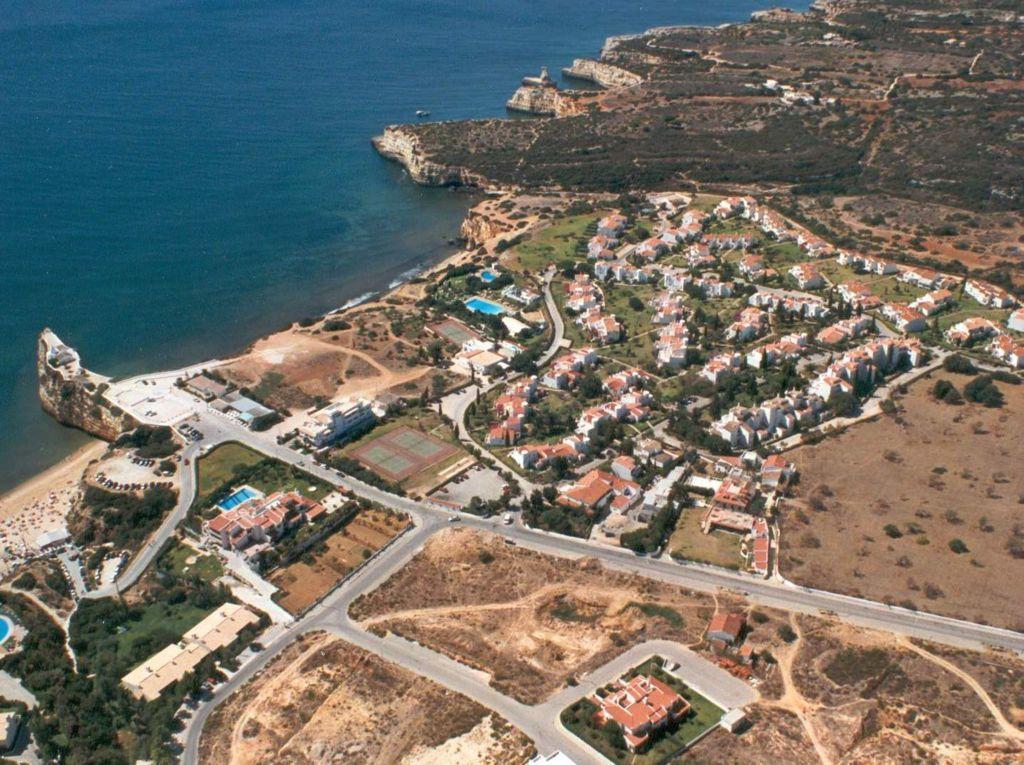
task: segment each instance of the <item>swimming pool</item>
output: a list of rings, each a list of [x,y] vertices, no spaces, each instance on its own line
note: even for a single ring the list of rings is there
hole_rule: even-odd
[[[225,499],[219,503],[219,507],[224,510],[230,510],[251,499],[263,497],[261,492],[248,486],[243,486],[235,491]]]
[[[472,311],[489,315],[497,315],[507,312],[504,307],[496,303],[477,297],[466,300],[465,305]]]
[[[490,270],[484,270],[480,272],[479,276],[482,281],[486,283],[492,282],[498,278],[498,274]]]
[[[4,643],[10,635],[12,627],[12,622],[5,616],[0,616],[0,644]]]

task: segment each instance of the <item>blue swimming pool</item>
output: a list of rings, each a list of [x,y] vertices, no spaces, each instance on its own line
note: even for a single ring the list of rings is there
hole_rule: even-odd
[[[498,304],[478,297],[474,297],[466,301],[465,305],[472,311],[489,315],[498,315],[506,312],[505,308]]]
[[[0,615],[0,644],[6,641],[10,634],[12,626],[11,621],[6,617]]]
[[[498,278],[498,274],[490,270],[484,270],[479,273],[480,278],[483,282],[488,283],[492,282]]]
[[[235,491],[225,499],[219,503],[219,507],[224,510],[230,510],[239,505],[251,499],[258,498],[262,496],[260,492],[248,486],[243,486]]]

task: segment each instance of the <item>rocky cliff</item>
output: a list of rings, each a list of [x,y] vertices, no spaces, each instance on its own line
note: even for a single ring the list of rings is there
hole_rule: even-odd
[[[40,334],[37,344],[37,370],[40,400],[43,409],[60,423],[77,428],[100,438],[110,441],[116,439],[120,434],[137,426],[137,422],[130,416],[107,401],[102,394],[109,382],[108,378],[90,372],[82,367],[77,352],[62,343],[52,331],[46,329]]]
[[[404,166],[414,182],[432,186],[474,186],[481,185],[481,179],[461,168],[445,166],[429,160],[422,150],[418,138],[413,131],[399,124],[386,127],[382,135],[373,138],[372,142],[377,151],[383,156],[398,162]]]
[[[564,116],[579,113],[579,109],[574,99],[569,95],[552,87],[542,87],[520,86],[506,103],[506,107],[510,110],[542,116]]]
[[[467,249],[473,249],[485,244],[488,241],[514,229],[508,220],[494,218],[486,212],[475,208],[470,210],[460,227],[460,237],[465,239]]]
[[[592,59],[579,58],[574,60],[572,66],[563,69],[563,74],[567,76],[596,83],[607,88],[631,87],[640,84],[643,78],[639,75],[617,66]]]

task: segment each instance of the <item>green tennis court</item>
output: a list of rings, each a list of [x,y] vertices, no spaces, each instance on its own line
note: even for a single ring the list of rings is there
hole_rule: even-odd
[[[422,432],[408,426],[403,426],[373,438],[350,453],[351,457],[379,475],[389,480],[397,482],[417,473],[457,452],[454,446],[428,433]]]

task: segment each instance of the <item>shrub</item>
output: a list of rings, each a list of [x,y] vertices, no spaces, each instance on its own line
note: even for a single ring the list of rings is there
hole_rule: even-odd
[[[935,384],[932,390],[932,394],[935,399],[945,403],[954,405],[962,403],[962,398],[959,392],[951,382],[945,379],[940,379]]]
[[[884,526],[883,529],[884,533],[891,538],[896,539],[901,538],[903,534],[896,525],[890,523]]]
[[[778,627],[777,632],[780,639],[787,643],[790,643],[796,640],[797,636],[795,632],[789,624],[783,624]]]
[[[948,543],[949,548],[956,554],[963,554],[969,551],[969,549],[965,543],[959,538],[955,538]]]
[[[976,374],[977,370],[971,360],[959,354],[954,354],[945,358],[943,362],[943,367],[946,371],[959,374],[970,375]]]
[[[964,396],[969,400],[990,408],[1000,408],[1004,402],[1003,394],[994,383],[991,375],[978,376],[964,387]]]

